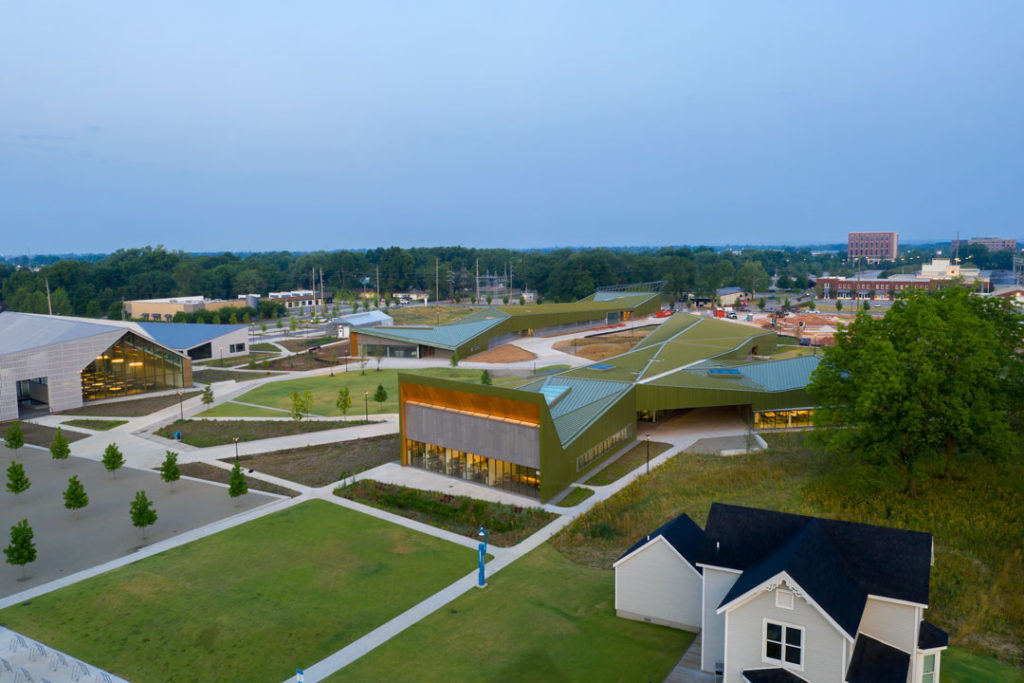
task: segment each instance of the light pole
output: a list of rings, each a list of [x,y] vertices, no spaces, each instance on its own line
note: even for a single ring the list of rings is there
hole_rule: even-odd
[[[650,462],[650,434],[646,434],[644,438],[646,442],[646,466],[647,474],[649,474],[650,468],[649,466]]]
[[[183,406],[182,404],[184,391],[179,389],[178,393],[179,401],[180,418],[183,422]]]
[[[368,422],[368,391],[364,391],[364,421]]]
[[[233,439],[235,451],[235,461],[237,464],[238,460],[238,445],[239,437],[237,436],[236,435]]]
[[[478,533],[484,540],[478,544],[478,579],[477,588],[486,588],[485,573],[485,560],[487,548],[487,532],[485,528],[481,526]]]
[[[219,346],[220,356],[220,366],[222,367],[224,366],[223,359],[224,361],[223,350],[223,346]]]

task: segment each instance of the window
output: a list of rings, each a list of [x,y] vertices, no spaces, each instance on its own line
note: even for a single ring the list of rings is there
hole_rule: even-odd
[[[791,664],[798,667],[802,666],[802,652],[803,628],[765,621],[765,634],[764,657],[766,661]]]
[[[934,683],[938,680],[935,675],[936,654],[928,654],[924,658],[922,673],[922,683]]]
[[[230,344],[230,353],[242,352],[246,351],[245,350],[245,343],[239,343],[237,344]]]

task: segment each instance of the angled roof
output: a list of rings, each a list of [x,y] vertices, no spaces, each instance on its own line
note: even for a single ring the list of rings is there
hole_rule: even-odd
[[[744,571],[720,603],[720,608],[740,598],[783,572],[790,576],[852,639],[856,636],[867,597],[866,593],[853,576],[824,530],[820,520],[812,519],[787,540]]]
[[[474,314],[454,323],[438,326],[373,328],[370,332],[362,333],[375,337],[428,345],[453,350],[498,324],[510,316],[494,308]]]
[[[246,325],[184,323],[167,322],[163,323],[149,323],[141,322],[136,323],[143,333],[161,345],[174,349],[188,349],[207,342],[240,329],[247,329]]]
[[[103,324],[103,321],[88,322],[74,318],[7,311],[0,314],[0,355],[13,353],[73,341],[79,339],[116,332],[119,328]]]
[[[826,610],[835,609],[834,620],[845,628],[849,622],[845,609],[858,601],[860,593],[903,600],[924,605],[928,603],[932,542],[931,534],[900,529],[825,519],[718,503],[714,503],[709,514],[704,543],[699,560],[702,564],[752,572],[751,581],[772,568],[785,568],[797,582],[807,581],[809,585],[800,585]],[[816,554],[831,568],[827,575],[804,564]],[[826,598],[820,597],[830,590],[842,594]]]
[[[948,635],[946,632],[927,621],[921,621],[920,625],[918,643],[918,648],[922,650],[927,650],[940,648],[944,648],[948,646]]]
[[[849,683],[906,683],[910,662],[910,654],[862,634],[857,637],[845,680]]]
[[[803,388],[809,383],[811,375],[821,361],[819,356],[806,355],[782,360],[735,363],[713,360],[704,361],[645,383],[662,386],[726,389],[742,389],[769,392],[785,391]],[[714,372],[727,369],[736,371],[729,374],[721,374]]]
[[[665,539],[699,574],[703,571],[696,564],[698,554],[701,548],[704,534],[698,525],[686,514],[682,514],[647,535],[632,546],[618,558],[620,560],[659,536]]]
[[[340,316],[331,321],[357,327],[359,326],[372,325],[376,323],[389,323],[393,321],[393,318],[382,311],[378,310],[373,310],[354,313]]]
[[[627,382],[582,379],[558,375],[553,375],[541,381],[527,385],[520,390],[554,393],[552,390],[558,391],[558,401],[549,401],[549,410],[560,439],[563,445],[569,442],[596,419],[626,391],[633,386]],[[566,390],[557,390],[562,386]]]

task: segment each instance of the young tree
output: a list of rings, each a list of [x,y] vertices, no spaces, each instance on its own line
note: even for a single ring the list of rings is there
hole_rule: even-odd
[[[60,427],[58,426],[54,439],[49,448],[53,459],[61,461],[62,467],[70,454],[70,448],[68,440],[63,435]]]
[[[247,483],[238,461],[236,461],[231,472],[229,482],[229,496],[233,498],[237,498],[248,493],[248,488]]]
[[[4,549],[7,563],[13,566],[21,566],[23,577],[25,574],[25,565],[35,561],[37,557],[37,551],[33,540],[34,536],[33,532],[26,519],[11,527],[11,544]]]
[[[14,494],[19,494],[27,490],[32,485],[29,479],[26,475],[22,464],[16,461],[12,461],[7,469],[7,482],[6,487],[8,491]]]
[[[341,387],[338,392],[338,396],[336,400],[336,406],[343,417],[346,417],[348,411],[352,405],[352,400],[349,388],[347,387]]]
[[[107,471],[111,473],[116,478],[116,471],[124,465],[125,461],[122,453],[115,443],[110,443],[105,449],[102,458],[102,463]]]
[[[66,509],[75,511],[76,519],[80,510],[88,505],[89,498],[83,486],[76,475],[69,478],[68,488],[63,492],[64,504]]]
[[[297,331],[298,323],[295,317],[291,316],[289,320],[289,331],[293,332]]]
[[[303,401],[303,409],[307,416],[311,414],[312,409],[313,405],[313,394],[311,390],[305,390],[302,395]]]
[[[276,328],[278,329],[282,329],[283,327],[283,323],[279,318],[276,322]]]
[[[210,405],[215,401],[212,385],[206,385],[201,393],[201,402],[205,405]]]
[[[376,371],[380,371],[381,362],[385,356],[385,349],[382,345],[378,344],[375,349],[374,357],[376,364]]]
[[[290,394],[291,403],[290,416],[294,421],[299,422],[304,418],[304,410],[305,404],[303,396],[296,390]]]
[[[16,458],[17,452],[24,444],[24,439],[19,422],[14,421],[7,429],[4,441],[7,448],[14,450]]]
[[[379,384],[373,396],[373,400],[381,405],[388,400],[388,394],[386,390],[381,383]]]
[[[486,302],[489,306],[492,302],[492,295],[488,294],[486,297]]]
[[[459,355],[457,350],[454,350],[450,359],[450,365],[453,367],[457,367],[459,363],[460,359]]]
[[[525,296],[521,295],[519,298],[519,304],[521,305],[525,305],[526,301],[525,300]]]
[[[1013,438],[1011,422],[1024,405],[1024,357],[1018,350],[1024,347],[1024,318],[1004,299],[973,297],[965,288],[953,286],[932,292],[915,290],[898,299],[884,318],[876,319],[864,314],[836,335],[836,346],[827,349],[807,389],[816,402],[814,440],[835,456],[899,465],[906,477],[906,492],[915,495],[918,462],[924,458],[944,453],[947,474],[959,445],[968,443],[982,453],[1006,453]]]
[[[837,298],[835,304],[835,308],[837,312],[841,312],[843,307],[843,301]]]
[[[181,475],[180,469],[176,461],[178,455],[174,452],[169,450],[165,452],[165,459],[159,468],[161,479],[166,483],[170,484],[180,479]]]
[[[153,524],[157,521],[158,515],[151,501],[149,500],[144,491],[138,491],[130,505],[130,515],[132,523],[135,527],[139,528],[143,538],[145,538],[145,528]]]
[[[766,310],[765,309],[767,304],[766,299],[762,297],[762,298],[758,299],[757,304],[758,308],[762,311]]]
[[[480,383],[484,385],[492,385],[492,380],[488,370],[485,369],[481,372]]]

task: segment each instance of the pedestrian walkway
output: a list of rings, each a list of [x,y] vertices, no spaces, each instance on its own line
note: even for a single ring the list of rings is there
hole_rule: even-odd
[[[699,631],[697,635],[676,665],[665,679],[665,683],[715,683],[717,679],[713,673],[706,672],[701,670],[702,635]]]

